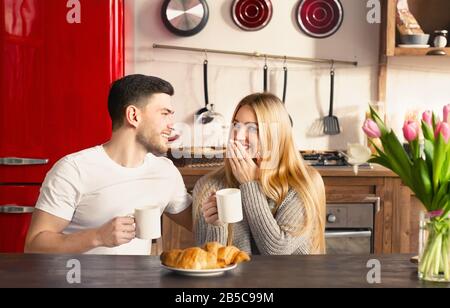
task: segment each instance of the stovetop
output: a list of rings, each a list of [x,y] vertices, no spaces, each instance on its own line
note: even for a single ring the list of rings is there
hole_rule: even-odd
[[[353,167],[346,161],[346,156],[343,152],[339,151],[300,151],[306,164],[316,167]],[[360,168],[373,168],[368,162],[364,164],[360,165]]]

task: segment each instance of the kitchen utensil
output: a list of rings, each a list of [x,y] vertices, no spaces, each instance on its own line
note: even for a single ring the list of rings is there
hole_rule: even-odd
[[[267,57],[265,57],[265,64],[263,70],[263,91],[266,92],[268,91],[268,72]]]
[[[234,0],[232,7],[232,16],[233,20],[237,26],[244,30],[249,31],[256,31],[261,29],[268,25],[272,17],[273,13],[273,9],[272,4],[270,0]]]
[[[334,92],[334,83],[335,73],[334,66],[333,64],[330,73],[331,84],[330,91],[330,101],[329,114],[328,116],[324,118],[324,133],[327,135],[336,135],[340,133],[340,128],[339,121],[337,117],[333,115]]]
[[[285,58],[283,67],[284,75],[283,92],[282,101],[285,105],[286,100],[287,88],[288,75],[288,71],[286,57]],[[289,117],[290,121],[292,127],[293,125],[293,121],[291,116],[289,114]]]
[[[241,190],[234,188],[227,189],[223,189],[216,192],[217,207],[219,220],[223,223],[237,223],[243,219],[242,203],[241,196]]]
[[[200,117],[203,114],[208,112],[210,110],[208,109],[209,103],[208,82],[208,66],[209,62],[208,61],[207,56],[205,53],[205,58],[203,66],[203,74],[204,92],[205,106],[197,111],[195,114],[196,118]],[[202,122],[202,124],[206,124],[210,123],[213,119],[209,117],[203,117]]]
[[[301,30],[307,35],[314,38],[325,38],[330,36],[337,32],[342,24],[344,16],[343,6],[339,0],[301,0],[298,5],[297,10],[297,22]]]
[[[145,239],[147,240],[161,238],[161,210],[159,206],[148,206],[144,207],[135,209],[134,217],[136,225],[136,237],[140,239]]]
[[[406,35],[400,35],[400,40],[403,45],[427,45],[429,41],[430,37],[430,35],[428,34],[408,34]]]
[[[200,32],[207,24],[209,17],[209,9],[206,0],[165,0],[162,5],[161,14],[162,20],[167,29],[173,33],[180,36],[192,36]]]
[[[425,45],[406,44],[399,44],[398,47],[403,48],[428,48],[431,46],[427,44]]]
[[[285,58],[283,67],[284,75],[283,91],[282,102],[285,103],[286,101],[286,96],[287,86],[288,70],[287,66],[286,57]]]
[[[448,30],[438,30],[434,31],[435,36],[433,40],[433,46],[439,48],[443,48],[447,46],[447,38]]]
[[[198,132],[201,133],[201,147],[208,147],[219,148],[224,147],[227,142],[229,129],[227,125],[223,116],[219,113],[215,111],[214,104],[210,104],[210,110],[200,115],[196,122],[196,127],[199,128]]]

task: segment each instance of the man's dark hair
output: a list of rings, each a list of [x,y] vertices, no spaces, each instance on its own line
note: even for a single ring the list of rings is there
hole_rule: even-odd
[[[157,77],[141,75],[135,74],[137,75],[130,75],[116,81],[112,85],[109,93],[108,102],[108,109],[112,122],[112,127],[114,131],[122,126],[125,114],[125,109],[130,105],[135,105],[141,108],[145,103],[144,99],[149,97],[154,94],[163,93],[167,94],[171,96],[174,94],[174,89],[170,83]]]

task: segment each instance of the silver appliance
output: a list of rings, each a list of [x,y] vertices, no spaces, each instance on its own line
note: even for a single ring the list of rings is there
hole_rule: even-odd
[[[380,206],[380,197],[368,197],[366,202],[342,204],[327,204],[326,229],[325,235],[326,241],[327,254],[374,254],[374,235],[375,215]]]

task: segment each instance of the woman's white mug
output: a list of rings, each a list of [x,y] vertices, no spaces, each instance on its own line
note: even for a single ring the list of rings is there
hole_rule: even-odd
[[[241,221],[243,218],[242,206],[241,195],[241,191],[238,189],[231,188],[233,189],[223,189],[216,192],[216,196],[218,213],[218,218],[220,222],[227,223],[235,223]]]
[[[149,206],[135,209],[134,215],[136,227],[136,237],[140,239],[150,240],[151,239],[156,239],[161,237],[161,212],[159,206]]]

